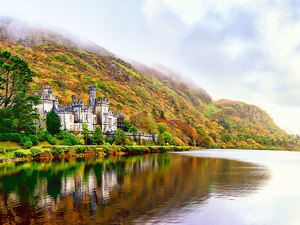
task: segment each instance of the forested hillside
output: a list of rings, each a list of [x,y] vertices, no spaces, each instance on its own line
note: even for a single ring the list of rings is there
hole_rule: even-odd
[[[31,87],[31,93],[41,90],[42,86],[49,85],[54,89],[54,94],[59,96],[60,104],[70,104],[72,93],[88,104],[88,85],[97,85],[97,97],[109,97],[112,110],[124,114],[126,123],[135,125],[141,131],[149,133],[157,132],[157,123],[162,122],[167,124],[169,131],[172,135],[174,144],[182,145],[186,143],[209,148],[250,148],[261,149],[273,147],[296,147],[299,143],[299,138],[288,134],[275,125],[269,115],[258,107],[241,102],[226,100],[215,101],[201,88],[189,87],[186,83],[174,79],[166,73],[141,65],[134,66],[112,54],[103,48],[91,43],[85,44],[75,42],[68,38],[54,32],[12,25],[10,20],[1,20],[0,25],[0,45],[2,50],[6,49],[29,63],[31,70],[37,74]]]

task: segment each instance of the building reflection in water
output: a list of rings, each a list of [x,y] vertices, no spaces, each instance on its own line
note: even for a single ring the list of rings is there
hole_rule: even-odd
[[[150,217],[161,216],[171,210],[179,210],[183,207],[190,204],[201,204],[213,193],[222,196],[239,196],[246,195],[256,190],[268,180],[269,175],[265,168],[247,163],[218,159],[198,158],[169,154],[152,154],[148,155],[90,160],[75,160],[55,162],[36,162],[1,165],[0,170],[0,224],[18,220],[24,223],[32,223],[39,222],[44,223],[79,222],[83,220],[91,224],[100,222],[115,223],[131,222],[139,217]]]

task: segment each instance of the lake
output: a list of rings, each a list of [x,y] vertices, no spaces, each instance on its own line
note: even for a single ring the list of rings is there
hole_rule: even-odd
[[[132,156],[114,157],[108,157],[96,159],[72,159],[59,161],[8,163],[0,165],[0,224],[150,224],[270,224],[300,224],[300,152],[237,150],[198,150],[189,152],[152,154]]]

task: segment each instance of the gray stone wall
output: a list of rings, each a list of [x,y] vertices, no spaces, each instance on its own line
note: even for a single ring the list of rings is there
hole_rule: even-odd
[[[132,140],[136,142],[140,140],[141,141],[143,140],[147,142],[151,140],[155,143],[157,142],[157,140],[158,134],[147,134],[143,132],[136,132],[132,133],[128,132],[125,132],[125,135],[128,137],[132,138]],[[103,134],[105,138],[108,137],[115,137],[115,133],[107,133]]]

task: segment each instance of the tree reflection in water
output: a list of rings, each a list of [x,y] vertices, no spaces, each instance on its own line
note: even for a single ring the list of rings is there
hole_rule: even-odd
[[[230,160],[210,158],[200,158],[169,154],[156,154],[116,157],[110,157],[92,160],[84,159],[71,159],[67,161],[12,163],[0,165],[0,224],[9,224],[13,222],[29,224],[41,223],[62,224],[81,223],[85,224],[108,223],[130,223],[139,218],[143,221],[157,217],[161,217],[172,210],[180,210],[185,206],[193,204],[198,205],[205,204],[205,200],[211,196],[228,197],[241,196],[252,193],[262,186],[269,178],[269,173],[264,167],[252,164]]]

